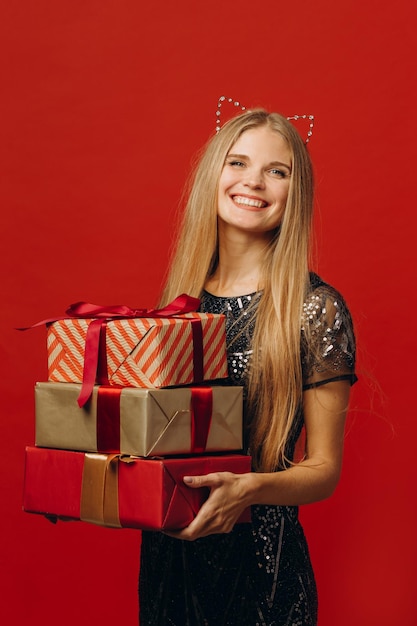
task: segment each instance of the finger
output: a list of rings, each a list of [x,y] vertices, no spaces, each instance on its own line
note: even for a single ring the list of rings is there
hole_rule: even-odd
[[[187,486],[195,488],[206,487],[211,487],[218,486],[221,481],[219,474],[206,474],[208,475],[190,476],[184,476],[183,481]]]
[[[191,522],[190,526],[180,530],[164,530],[163,533],[173,538],[186,541],[193,541],[198,538],[206,534],[203,529],[197,527]]]
[[[203,536],[216,532],[215,524],[213,524],[213,520],[211,517],[207,517],[207,504],[205,501],[195,517],[188,526],[182,529],[174,530],[176,529],[167,529],[162,532],[172,537],[183,540],[192,541]]]
[[[161,532],[165,535],[169,536],[169,537],[182,540],[185,539],[183,531],[174,531],[164,530]]]

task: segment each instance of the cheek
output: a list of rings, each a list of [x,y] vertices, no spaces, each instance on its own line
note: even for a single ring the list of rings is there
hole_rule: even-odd
[[[223,170],[219,180],[219,191],[220,193],[225,191],[233,185],[236,181],[236,176],[233,171],[227,170]]]
[[[277,191],[276,197],[279,203],[280,204],[285,206],[287,202],[289,191],[289,186],[285,187],[287,188],[281,188],[278,193]]]

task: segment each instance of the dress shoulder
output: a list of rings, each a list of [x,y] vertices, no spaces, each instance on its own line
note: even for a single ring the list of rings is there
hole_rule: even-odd
[[[356,344],[353,324],[351,314],[343,297],[339,291],[315,274],[310,274],[310,286],[303,306],[301,330],[302,334],[302,364],[305,383],[317,384],[329,378],[351,377],[351,383],[356,380],[355,372]]]

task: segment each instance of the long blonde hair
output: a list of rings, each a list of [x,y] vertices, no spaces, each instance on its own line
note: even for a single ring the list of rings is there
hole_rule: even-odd
[[[302,393],[302,375],[300,351],[301,316],[309,282],[309,252],[313,199],[313,177],[311,161],[303,141],[293,126],[281,115],[258,109],[237,116],[224,125],[221,131],[208,142],[191,181],[189,195],[178,234],[168,278],[162,295],[161,304],[167,303],[182,291],[199,298],[209,276],[214,272],[218,259],[217,211],[218,184],[227,154],[242,134],[247,130],[265,126],[278,133],[285,139],[291,152],[292,170],[287,201],[282,221],[265,254],[262,271],[263,296],[260,300],[252,343],[254,357],[249,373],[248,396],[249,414],[255,415],[250,426],[250,445],[258,471],[271,471],[288,463],[286,456],[286,444],[301,405]]]

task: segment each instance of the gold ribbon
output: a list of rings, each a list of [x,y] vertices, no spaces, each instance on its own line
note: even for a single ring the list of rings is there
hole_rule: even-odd
[[[110,527],[121,528],[118,503],[118,466],[121,459],[121,455],[115,454],[109,454],[85,453],[82,483],[80,513],[80,519],[84,521]]]

